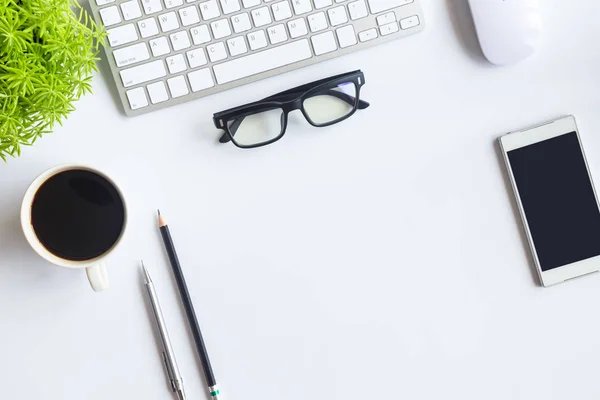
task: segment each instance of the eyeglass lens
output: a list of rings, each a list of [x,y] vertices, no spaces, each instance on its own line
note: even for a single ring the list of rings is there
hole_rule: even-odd
[[[267,110],[236,119],[228,122],[228,129],[234,140],[237,144],[244,146],[250,146],[265,143],[278,137],[281,133],[283,129],[283,123],[284,119],[283,110],[279,108]]]
[[[349,115],[356,108],[356,85],[352,82],[344,82],[335,86],[313,94],[303,102],[303,107],[307,117],[315,124],[320,125],[333,122]]]

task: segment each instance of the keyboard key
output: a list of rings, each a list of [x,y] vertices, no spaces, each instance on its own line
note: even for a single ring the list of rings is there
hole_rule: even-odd
[[[138,21],[138,27],[140,31],[142,38],[147,38],[158,34],[159,30],[155,18],[149,18],[144,20]]]
[[[203,19],[207,20],[221,16],[218,5],[216,0],[210,0],[199,4]]]
[[[261,30],[248,34],[247,36],[248,40],[251,50],[256,50],[267,46],[267,41],[265,33],[263,30]]]
[[[372,14],[376,14],[380,12],[408,4],[413,2],[415,0],[368,0],[369,5]]]
[[[330,19],[331,26],[337,26],[345,23],[348,22],[348,17],[344,6],[340,6],[328,10],[329,19]]]
[[[251,29],[251,25],[248,13],[244,13],[232,17],[232,23],[234,32],[237,33],[243,32]]]
[[[133,24],[128,24],[111,29],[107,31],[109,42],[112,47],[114,47],[125,44],[133,42],[139,39],[135,28]]]
[[[351,19],[354,20],[360,19],[368,16],[368,12],[366,6],[365,0],[359,0],[348,4],[348,7]]]
[[[156,104],[165,101],[169,99],[164,82],[160,81],[159,82],[153,83],[147,86],[147,88],[152,104]]]
[[[250,8],[261,4],[261,1],[259,0],[242,0],[242,1],[244,8]]]
[[[272,5],[273,14],[275,21],[280,21],[284,19],[288,19],[292,16],[292,12],[288,1],[284,0],[284,1],[279,2]]]
[[[153,40],[150,40],[149,43],[152,53],[154,57],[157,57],[170,53],[170,47],[169,47],[167,38],[163,36]]]
[[[365,42],[371,40],[376,39],[378,36],[376,28],[373,28],[359,33],[359,39],[361,42]]]
[[[195,92],[209,88],[214,86],[214,82],[209,67],[201,70],[195,71],[188,74],[188,77],[192,91]]]
[[[178,51],[184,49],[189,48],[191,45],[189,37],[186,31],[180,31],[170,35],[170,38],[172,46],[174,51]]]
[[[179,10],[179,13],[181,21],[183,26],[187,26],[195,24],[201,21],[200,20],[200,19],[197,8],[196,6],[191,6]]]
[[[353,25],[348,25],[343,27],[336,30],[336,33],[340,47],[345,48],[357,44],[357,41],[355,31]]]
[[[227,43],[231,56],[235,56],[246,53],[248,51],[247,46],[245,40],[243,36],[240,36],[227,40]]]
[[[324,8],[329,6],[332,5],[332,0],[314,0],[315,8],[318,9]]]
[[[337,45],[335,41],[334,35],[332,31],[330,31],[317,35],[312,36],[311,40],[315,54],[316,56],[324,54],[337,50]]]
[[[188,62],[189,64],[192,69],[197,67],[200,66],[207,64],[207,60],[203,49],[199,48],[186,52]]]
[[[287,23],[291,38],[295,38],[308,34],[307,26],[305,21],[304,18],[300,18],[295,20],[290,21]]]
[[[211,62],[216,62],[224,59],[227,58],[227,55],[224,43],[223,42],[219,42],[210,45],[206,47]]]
[[[132,110],[139,109],[148,106],[148,101],[143,87],[133,89],[126,92],[127,97]]]
[[[312,6],[310,0],[292,0],[294,11],[296,15],[300,15],[312,11]]]
[[[168,84],[171,95],[174,98],[180,97],[189,94],[189,90],[186,83],[184,76],[178,76],[167,80],[167,84]]]
[[[211,36],[210,38],[209,30],[207,25],[201,25],[190,30],[192,37],[194,45],[198,45],[212,41],[211,40]]]
[[[251,12],[255,27],[259,27],[270,24],[272,21],[268,7],[261,7],[263,8],[256,9]]]
[[[142,16],[141,10],[137,0],[132,0],[122,3],[120,5],[122,13],[125,20],[130,20],[138,18]]]
[[[217,82],[222,84],[251,76],[263,72],[278,68],[311,58],[312,54],[307,39],[303,39],[263,51],[242,57],[214,66],[213,68]]]
[[[112,47],[113,66],[119,73],[119,85],[126,95],[123,99],[128,114],[134,114],[221,90],[248,77],[257,78],[268,71],[272,73],[295,68],[359,48],[358,43],[398,37],[400,28],[411,34],[421,29],[420,15],[411,4],[415,0],[92,0],[101,5],[99,22],[107,23],[108,41]]]
[[[285,27],[283,24],[279,24],[268,28],[267,30],[271,44],[277,44],[285,41],[288,39]]]
[[[116,6],[112,6],[100,10],[100,15],[104,25],[106,27],[117,24],[121,22],[121,19],[118,8]]]
[[[167,73],[164,64],[162,60],[157,60],[149,63],[144,64],[120,71],[120,74],[124,87],[129,87],[167,76]]]
[[[412,28],[413,27],[418,26],[420,23],[419,17],[416,15],[409,17],[401,20],[400,23],[401,27],[403,30]]]
[[[311,32],[317,32],[325,29],[328,27],[326,19],[325,14],[324,12],[319,12],[308,17],[309,24],[310,26]]]
[[[213,35],[216,40],[229,36],[232,34],[231,29],[229,25],[229,21],[227,19],[223,19],[221,20],[215,21],[210,24]]]
[[[159,21],[161,28],[163,32],[168,32],[179,28],[179,23],[177,19],[176,13],[173,11],[168,13],[160,15],[159,17]]]
[[[139,43],[134,45],[123,48],[118,49],[113,51],[113,55],[116,63],[118,67],[122,67],[143,61],[148,60],[150,56],[148,49],[145,43]]]
[[[396,21],[396,17],[394,12],[390,12],[385,14],[381,15],[376,18],[377,24],[379,26],[385,25],[389,23],[394,22]]]
[[[385,36],[399,31],[398,25],[396,22],[392,22],[382,26],[378,29],[380,29],[381,36]]]
[[[162,11],[163,9],[162,5],[160,0],[142,0],[142,5],[144,9],[145,14],[150,14]]]
[[[183,0],[164,0],[166,8],[169,9],[183,5]]]
[[[177,55],[169,57],[168,56],[165,60],[170,73],[175,74],[179,72],[185,71],[187,68],[183,54],[177,54]]]
[[[221,6],[224,14],[230,14],[238,11],[241,9],[240,5],[239,0],[220,0]]]

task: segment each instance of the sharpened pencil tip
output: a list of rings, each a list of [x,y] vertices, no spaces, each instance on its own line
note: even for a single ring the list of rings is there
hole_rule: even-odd
[[[158,217],[158,223],[159,227],[163,227],[167,224],[164,218],[161,215],[159,210]]]
[[[157,208],[157,213],[160,218],[161,215],[159,208],[158,210]]]

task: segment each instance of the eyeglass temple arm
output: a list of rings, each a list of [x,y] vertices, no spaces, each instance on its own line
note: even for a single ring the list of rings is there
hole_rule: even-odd
[[[237,130],[243,121],[245,117],[240,117],[233,122],[229,128],[229,134],[225,131],[218,141],[221,143],[228,143],[231,139],[230,135],[234,137]],[[351,105],[355,102],[355,97],[349,95],[345,93],[332,90],[328,90],[327,94],[337,98]],[[358,105],[358,109],[366,109],[371,104],[366,101],[359,99]]]
[[[336,91],[334,90],[328,90],[327,94],[333,97],[335,97],[351,105],[355,102],[355,97],[345,93]],[[359,99],[358,105],[358,109],[365,109],[371,105],[366,101]]]
[[[234,136],[237,130],[243,121],[245,117],[240,117],[242,118],[239,118],[234,121],[233,122],[229,128],[229,133],[228,135],[227,131],[223,133],[219,140],[220,143],[226,143],[232,140],[230,136]]]
[[[346,77],[349,79],[354,75],[361,72],[360,70],[350,72],[333,76],[315,81],[298,86],[273,95],[264,100],[276,98],[282,95],[287,95],[297,93],[303,93],[313,88],[318,87],[329,82],[337,80]]]
[[[329,89],[325,92],[319,92],[319,95],[326,93],[332,97],[336,97],[348,103],[349,104],[353,104],[355,100],[355,97],[348,94],[331,89]],[[302,93],[302,91],[293,92],[291,91],[286,91],[266,98],[261,101],[275,101],[289,99],[289,97],[295,93]],[[365,109],[371,104],[363,100],[359,99],[358,109]]]

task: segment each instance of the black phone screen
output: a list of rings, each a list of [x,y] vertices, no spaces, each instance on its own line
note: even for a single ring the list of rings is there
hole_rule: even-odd
[[[548,270],[600,255],[600,212],[582,150],[576,132],[571,132],[563,135],[507,152],[509,161],[542,271]]]

